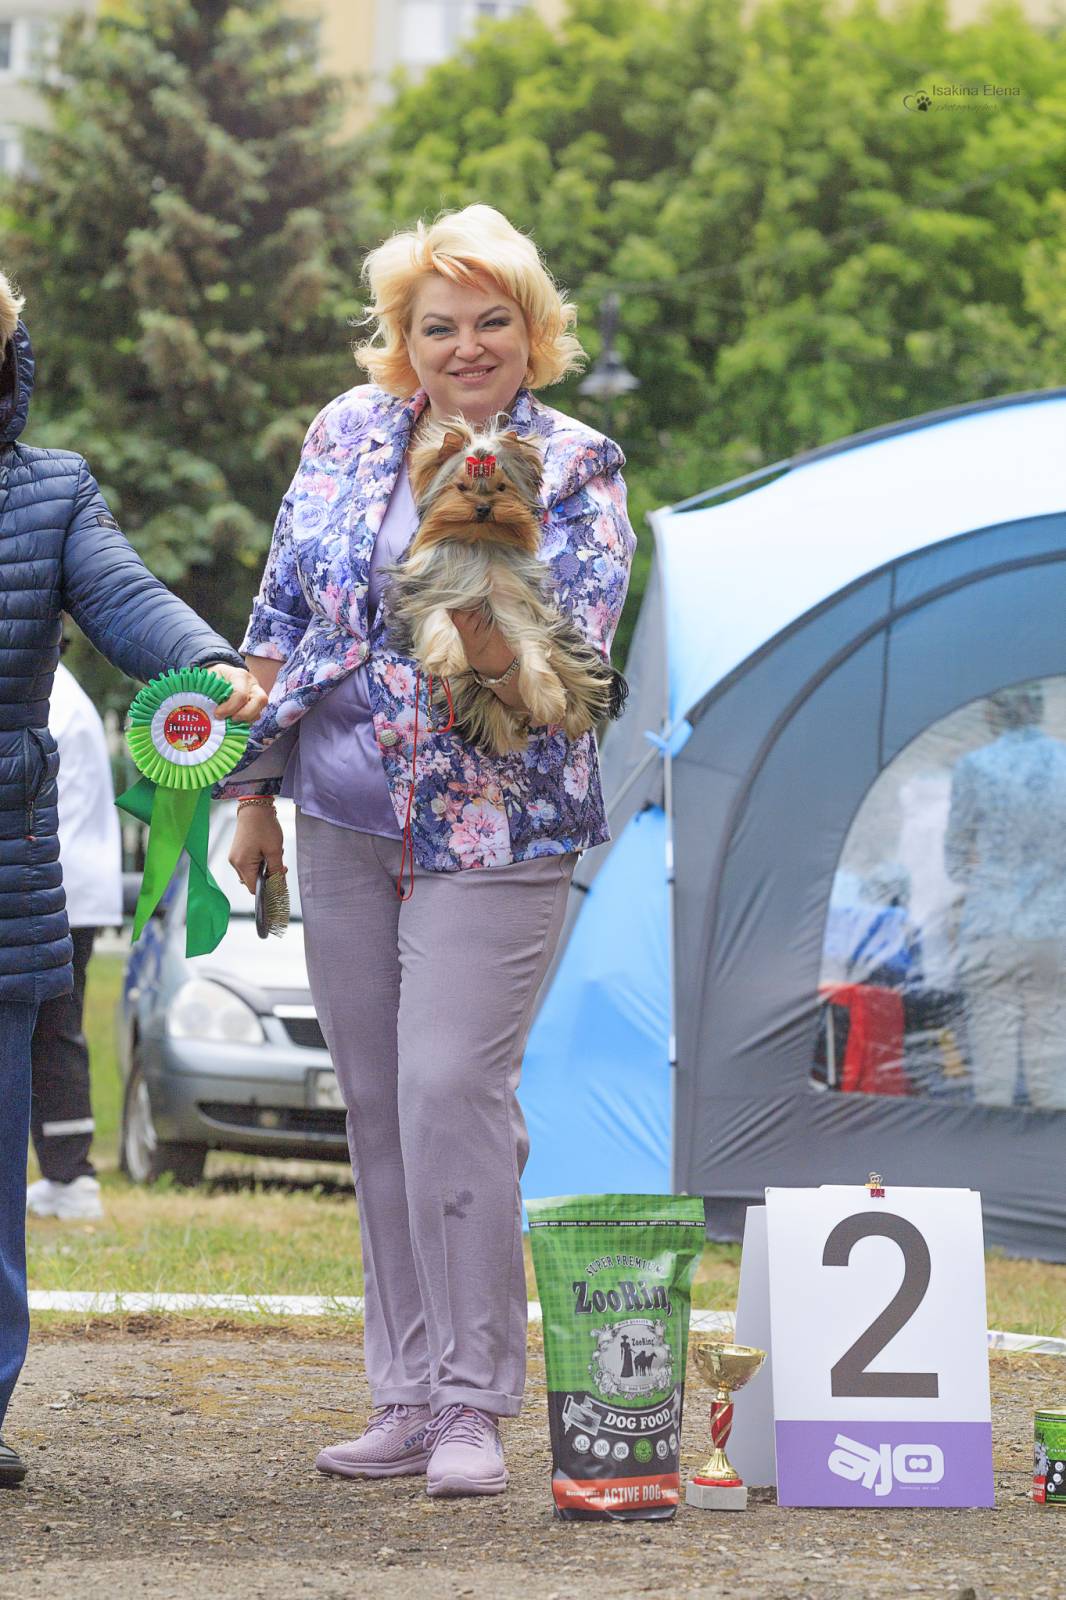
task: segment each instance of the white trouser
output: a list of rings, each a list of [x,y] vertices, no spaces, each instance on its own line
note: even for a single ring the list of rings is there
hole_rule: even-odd
[[[1033,1109],[1066,1109],[1066,939],[1026,940],[999,938],[969,941],[963,950],[960,973],[965,998],[975,1100],[982,1105],[1011,1107],[1019,1070]]]

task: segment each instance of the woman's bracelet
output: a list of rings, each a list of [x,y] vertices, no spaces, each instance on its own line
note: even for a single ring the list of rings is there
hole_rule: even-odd
[[[518,670],[519,666],[519,657],[515,656],[511,663],[501,675],[494,677],[488,677],[484,676],[471,667],[471,670],[474,678],[481,687],[494,687],[507,683]]]
[[[254,806],[261,806],[265,805],[273,808],[275,804],[274,796],[270,795],[256,795],[240,797],[237,802],[237,807],[238,813],[243,807]]]

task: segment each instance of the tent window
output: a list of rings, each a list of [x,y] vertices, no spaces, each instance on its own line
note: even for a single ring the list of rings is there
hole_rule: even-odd
[[[1035,1112],[1066,1109],[1066,676],[1009,687],[966,706],[928,728],[897,755],[870,789],[853,821],[836,871],[827,919],[819,990],[819,1023],[811,1081],[821,1091],[917,1095]]]

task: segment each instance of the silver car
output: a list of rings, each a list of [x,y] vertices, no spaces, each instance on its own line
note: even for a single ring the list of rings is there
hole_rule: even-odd
[[[235,805],[213,806],[210,863],[213,876],[231,899],[231,917],[227,934],[213,954],[192,958],[185,956],[185,875],[177,875],[159,912],[151,919],[128,957],[119,1021],[120,1055],[125,1082],[121,1142],[121,1167],[135,1182],[148,1183],[169,1172],[181,1184],[193,1185],[201,1179],[208,1149],[320,1160],[347,1160],[345,1111],[309,992],[296,870],[288,872],[292,921],[283,936],[260,939],[255,930],[253,897],[242,887],[227,860],[236,819]],[[295,862],[295,811],[290,802],[278,802],[278,813],[285,835],[287,865]]]

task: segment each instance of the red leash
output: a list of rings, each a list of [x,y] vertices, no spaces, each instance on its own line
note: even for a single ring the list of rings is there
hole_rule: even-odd
[[[403,830],[403,844],[400,873],[396,884],[398,897],[402,901],[409,899],[413,893],[414,879],[414,856],[411,817],[415,787],[419,723],[419,707],[422,675],[420,669],[416,676],[416,699],[413,732],[412,771]],[[443,683],[449,709],[449,720],[441,727],[430,727],[429,720],[432,705],[433,675],[427,675],[427,732],[440,733],[449,731],[454,725],[455,715],[449,679],[445,677],[439,680]],[[404,893],[402,885],[409,852],[409,888]]]

